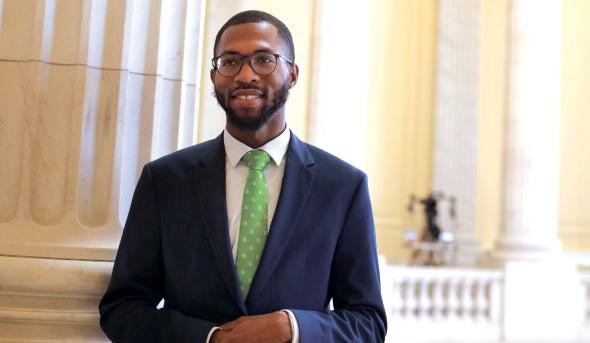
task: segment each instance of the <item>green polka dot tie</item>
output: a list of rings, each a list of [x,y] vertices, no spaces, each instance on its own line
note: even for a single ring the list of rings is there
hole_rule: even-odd
[[[243,155],[242,160],[250,169],[249,175],[246,181],[243,198],[237,255],[236,269],[241,293],[244,300],[246,299],[266,241],[268,216],[268,190],[263,171],[270,161],[270,156],[265,152],[261,150],[253,150]]]

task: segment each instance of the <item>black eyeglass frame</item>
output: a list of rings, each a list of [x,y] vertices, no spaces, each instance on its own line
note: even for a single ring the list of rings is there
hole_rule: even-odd
[[[263,52],[257,52],[249,55],[231,54],[226,54],[217,56],[211,59],[212,65],[215,70],[220,75],[224,77],[233,77],[240,73],[241,69],[244,65],[243,60],[247,58],[251,69],[257,74],[263,76],[269,75],[273,73],[276,69],[278,62],[279,58],[281,58],[293,66],[294,62],[287,58],[277,53]],[[274,56],[276,60],[274,66],[273,70],[265,74],[261,74],[255,71],[254,67],[252,65],[252,57],[258,55],[262,54],[266,54]],[[232,75],[225,75],[220,72],[216,62],[225,55],[233,55],[240,56],[240,65],[236,72]]]

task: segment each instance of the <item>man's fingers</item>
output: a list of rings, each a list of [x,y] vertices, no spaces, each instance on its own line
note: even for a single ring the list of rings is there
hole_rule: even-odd
[[[220,329],[225,330],[230,330],[234,328],[245,320],[243,319],[248,317],[241,317],[239,318],[234,320],[226,323],[220,326]]]
[[[234,321],[223,324],[219,328],[221,329],[219,330],[228,331],[234,328],[238,324]]]
[[[250,341],[260,343],[273,342],[281,342],[290,341],[292,337],[290,322],[287,313],[280,311],[269,313],[270,314],[251,316],[245,316],[224,324],[219,327],[224,332],[222,343],[226,343],[237,342],[241,343]]]
[[[220,328],[227,329],[232,329],[236,327],[238,325],[245,323],[250,322],[264,318],[264,315],[256,315],[252,316],[244,316],[234,320],[226,323],[220,326]]]

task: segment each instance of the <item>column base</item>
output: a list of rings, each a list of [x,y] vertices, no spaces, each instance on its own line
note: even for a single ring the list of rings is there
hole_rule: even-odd
[[[110,278],[112,263],[108,262],[83,261],[20,257],[0,256],[0,269],[2,273],[0,280],[0,329],[2,341],[13,342],[63,341],[82,342],[104,342],[109,341],[99,327],[98,303]]]
[[[584,291],[579,274],[574,263],[563,258],[551,261],[538,261],[534,262],[526,261],[510,261],[506,263],[504,277],[504,301],[505,307],[503,313],[504,323],[504,340],[511,341],[558,342],[565,341],[581,341],[584,318],[584,308],[585,302]]]
[[[482,258],[483,252],[481,245],[477,237],[467,236],[469,237],[457,237],[455,247],[454,255],[452,260],[452,264],[458,266],[472,267],[477,265],[478,261]]]
[[[535,237],[531,237],[527,240],[522,237],[516,237],[519,239],[512,239],[506,238],[498,240],[495,245],[495,249],[484,257],[488,260],[492,260],[497,261],[503,264],[508,261],[551,261],[558,260],[563,257],[562,252],[562,244],[556,236],[552,239],[535,239]]]

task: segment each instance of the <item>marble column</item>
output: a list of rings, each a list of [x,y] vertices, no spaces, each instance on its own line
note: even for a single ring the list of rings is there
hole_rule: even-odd
[[[561,36],[562,30],[561,11],[561,1],[545,1],[513,0],[511,6],[508,57],[506,125],[504,156],[504,198],[503,221],[495,249],[495,256],[502,258],[538,258],[559,251],[561,246],[558,236],[558,210],[559,156]]]
[[[366,169],[368,113],[366,109],[369,101],[369,70],[371,66],[370,55],[370,42],[367,38],[370,32],[370,3],[345,1],[338,2],[317,0],[315,4],[315,37],[313,49],[313,59],[315,67],[312,71],[313,82],[311,86],[308,131],[309,142],[330,152],[361,169]],[[356,42],[354,49],[347,49],[344,54],[342,48],[347,46],[352,41]],[[356,25],[347,25],[354,21]],[[329,15],[338,12],[337,16]]]
[[[25,341],[55,339],[76,341],[105,339],[98,328],[97,302],[106,286],[137,178],[145,162],[193,143],[197,102],[196,70],[201,58],[200,49],[202,0],[88,0],[8,0],[0,2],[0,146],[0,292],[0,330],[2,339]]]
[[[476,190],[478,127],[480,22],[481,4],[480,0],[466,1],[442,0],[438,2],[438,46],[437,53],[434,146],[433,190],[444,193],[445,199],[439,202],[439,224],[442,230],[452,233],[457,250],[454,262],[460,264],[474,264],[481,252],[481,246],[476,233]],[[451,218],[449,197],[454,198],[456,216]]]
[[[513,341],[573,341],[579,338],[579,329],[583,320],[583,291],[576,265],[563,257],[558,232],[559,149],[561,72],[562,2],[550,0],[512,0],[509,7],[508,56],[506,88],[507,93],[504,152],[504,189],[503,218],[493,257],[504,265],[504,310],[503,319],[504,339]]]

